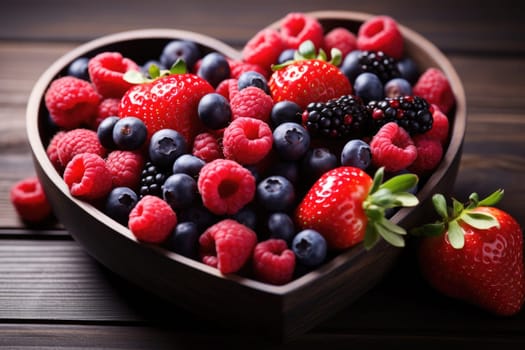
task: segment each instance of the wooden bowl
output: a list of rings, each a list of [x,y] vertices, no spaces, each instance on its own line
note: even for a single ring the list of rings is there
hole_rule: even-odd
[[[288,339],[304,332],[354,301],[378,282],[392,266],[400,250],[382,242],[368,252],[360,245],[341,253],[322,266],[283,286],[274,286],[236,275],[224,276],[216,269],[153,245],[139,243],[127,228],[117,223],[89,204],[71,196],[66,185],[46,155],[45,148],[52,134],[44,101],[44,94],[53,79],[65,74],[66,68],[75,58],[109,50],[118,51],[140,63],[159,54],[162,47],[171,39],[189,39],[199,44],[204,51],[217,51],[236,59],[241,53],[216,40],[194,33],[175,30],[152,29],[126,32],[103,37],[84,44],[60,58],[43,74],[34,87],[27,106],[27,131],[37,174],[44,187],[57,217],[78,243],[93,257],[114,272],[161,297],[200,316],[227,324],[243,332],[268,334],[277,339]],[[423,205],[398,211],[391,220],[407,228],[417,224],[426,216],[431,195],[436,192],[448,193],[452,188],[458,170],[466,120],[465,96],[461,82],[451,64],[435,46],[409,28],[401,27],[406,43],[406,50],[422,69],[433,66],[442,69],[451,83],[456,99],[456,106],[451,119],[451,138],[442,162],[417,194]],[[319,19],[326,30],[339,26],[347,27],[355,32],[360,24],[372,15],[350,12],[310,12]]]

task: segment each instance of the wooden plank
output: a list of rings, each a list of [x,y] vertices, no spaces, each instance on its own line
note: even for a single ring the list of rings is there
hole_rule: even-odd
[[[525,29],[522,24],[523,2],[519,0],[506,0],[495,2],[457,1],[451,0],[414,2],[409,0],[397,0],[394,7],[389,0],[381,0],[372,2],[360,1],[324,0],[321,4],[316,0],[289,1],[267,0],[262,7],[259,2],[240,2],[236,0],[219,1],[202,0],[197,3],[187,2],[167,3],[161,0],[153,0],[128,4],[113,0],[99,1],[72,2],[65,0],[43,1],[33,0],[27,1],[5,0],[4,11],[0,12],[1,38],[13,40],[85,40],[109,33],[125,30],[152,27],[175,28],[194,31],[219,38],[234,44],[241,45],[263,27],[293,11],[338,10],[365,12],[376,14],[387,14],[424,35],[445,51],[506,52],[523,54],[525,50],[522,39],[525,35]]]

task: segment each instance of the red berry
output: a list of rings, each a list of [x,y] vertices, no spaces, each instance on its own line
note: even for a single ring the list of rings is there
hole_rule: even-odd
[[[431,104],[435,104],[445,114],[449,113],[455,102],[455,98],[449,82],[447,78],[441,70],[437,68],[429,68],[420,76],[413,88],[413,94],[420,96],[427,100]]]
[[[308,16],[302,13],[290,13],[281,21],[280,28],[280,32],[282,40],[286,49],[296,49],[305,41],[310,40],[316,48],[321,48],[324,40],[323,33],[323,29],[320,23],[316,18]]]
[[[413,163],[417,156],[417,150],[409,134],[404,129],[394,122],[389,122],[382,127],[373,137],[370,144],[372,155],[373,164],[378,167],[384,167],[386,172],[396,172],[405,169]]]
[[[101,121],[110,116],[118,116],[120,101],[120,99],[116,98],[107,98],[102,100],[99,105],[97,111],[96,116],[91,126],[92,129],[95,130],[97,129]]]
[[[269,70],[262,66],[257,64],[250,63],[240,60],[229,60],[231,78],[238,79],[242,73],[249,71],[253,71],[257,72],[261,74],[267,78],[269,77]]]
[[[241,164],[255,164],[262,160],[272,149],[273,137],[272,131],[268,124],[260,120],[246,117],[241,117],[236,119],[225,129],[223,139],[223,151],[226,158],[236,161]]]
[[[63,171],[65,166],[62,163],[59,158],[58,147],[59,140],[66,134],[66,131],[59,131],[52,137],[46,149],[46,153],[51,162],[56,170],[61,174]]]
[[[359,29],[357,36],[357,46],[359,50],[368,51],[382,51],[386,54],[395,59],[401,59],[403,55],[404,45],[404,40],[398,25],[394,19],[388,16],[374,16],[362,24]]]
[[[223,158],[222,146],[219,144],[219,140],[212,133],[206,132],[197,135],[194,140],[192,152],[193,155],[202,159],[208,163],[216,159]]]
[[[324,37],[324,49],[328,55],[334,47],[341,51],[343,58],[349,53],[357,48],[357,39],[356,35],[347,29],[343,27],[336,27],[328,32]]]
[[[226,79],[220,82],[218,86],[216,88],[216,92],[220,94],[226,98],[229,102],[239,91],[238,86],[238,80],[234,78],[229,78],[231,79]]]
[[[247,42],[242,51],[242,58],[245,62],[258,65],[268,70],[270,70],[271,65],[277,62],[278,58],[284,47],[284,45],[280,35],[275,29],[264,29],[259,32]]]
[[[142,169],[144,165],[144,157],[139,153],[130,151],[114,150],[108,154],[106,161],[106,165],[112,176],[113,187],[128,187],[132,189],[136,189],[140,181]]]
[[[198,180],[198,189],[205,207],[215,214],[219,215],[236,213],[253,199],[255,194],[255,179],[251,172],[235,161],[223,159],[217,159],[208,163],[201,169]]]
[[[96,113],[101,97],[97,92],[92,84],[84,80],[70,76],[66,76],[54,80],[50,85],[45,94],[45,103],[47,108],[54,123],[61,128],[68,129],[73,129],[85,125],[89,125],[96,115]]]
[[[448,138],[449,132],[449,124],[448,117],[442,112],[439,109],[436,105],[433,105],[433,109],[432,115],[433,119],[432,128],[424,134],[430,137],[433,137],[439,140],[443,146],[446,144]]]
[[[417,156],[413,163],[408,168],[409,171],[418,175],[424,175],[434,170],[438,165],[441,160],[443,153],[443,148],[440,141],[436,138],[423,134],[413,136],[413,140],[417,150]]]
[[[292,279],[295,267],[295,255],[292,250],[288,249],[286,241],[279,239],[270,239],[263,242],[258,243],[255,247],[253,255],[253,265],[255,277],[262,281],[273,284],[280,285],[287,283]]]
[[[158,197],[150,195],[146,195],[140,199],[130,213],[129,216],[128,226],[134,236],[141,242],[154,243],[162,243],[172,233],[177,223],[177,216],[168,203]]]
[[[260,88],[250,86],[241,90],[236,94],[233,97],[230,102],[230,106],[232,111],[232,118],[235,119],[241,117],[247,117],[259,119],[265,122],[269,121],[272,108],[273,108],[273,99]]]
[[[36,177],[30,177],[19,181],[12,186],[10,192],[10,200],[21,219],[30,222],[38,222],[43,220],[50,216],[52,210],[42,186],[38,178]]]
[[[252,255],[252,252],[257,241],[257,237],[254,231],[242,224],[232,219],[224,219],[208,228],[199,238],[200,254],[202,261],[207,265],[218,268],[221,273],[226,274],[238,272],[246,263]]]
[[[106,153],[106,149],[101,145],[96,132],[88,129],[75,129],[66,132],[65,134],[58,139],[57,144],[58,156],[62,165],[66,166],[68,163],[75,155],[83,153],[92,153],[104,157]]]
[[[90,153],[82,153],[74,156],[72,160],[67,165],[64,171],[63,178],[73,196],[86,200],[93,200],[102,198],[109,193],[112,187],[112,177],[110,171],[107,169],[105,161],[99,155]]]
[[[121,98],[127,90],[134,85],[124,80],[124,75],[126,72],[131,70],[140,71],[140,67],[135,62],[128,58],[122,56],[122,54],[118,52],[102,52],[89,60],[88,67],[89,75],[91,80],[95,86],[97,91],[105,98]]]

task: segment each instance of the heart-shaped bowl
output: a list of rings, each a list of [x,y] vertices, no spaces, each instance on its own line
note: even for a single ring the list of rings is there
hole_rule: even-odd
[[[46,147],[54,132],[48,121],[49,117],[44,100],[45,91],[53,80],[65,74],[69,64],[79,57],[90,57],[102,51],[117,51],[139,63],[156,56],[167,42],[174,39],[187,39],[196,42],[204,52],[218,51],[232,58],[240,58],[239,52],[215,39],[192,32],[166,29],[149,29],[119,33],[99,38],[82,45],[61,57],[45,71],[33,88],[27,107],[27,132],[37,174],[44,188],[56,216],[77,242],[93,257],[112,271],[145,289],[195,314],[250,333],[263,330],[274,338],[289,339],[308,330],[354,301],[378,282],[393,265],[401,250],[382,241],[369,251],[358,245],[338,254],[320,267],[282,286],[269,285],[240,275],[223,275],[218,270],[155,245],[138,242],[127,227],[120,225],[92,205],[71,196],[69,189],[46,155]],[[436,192],[449,193],[457,175],[466,123],[466,109],[464,92],[460,79],[450,62],[433,44],[412,30],[401,26],[408,56],[414,59],[421,70],[430,67],[440,68],[448,78],[456,98],[455,110],[450,115],[450,139],[441,163],[418,191],[421,206],[399,210],[391,220],[406,228],[413,227],[427,216],[431,195]],[[336,11],[308,13],[320,21],[326,31],[338,26],[346,27],[355,33],[362,22],[372,16],[368,14]],[[269,27],[278,27],[278,21]]]

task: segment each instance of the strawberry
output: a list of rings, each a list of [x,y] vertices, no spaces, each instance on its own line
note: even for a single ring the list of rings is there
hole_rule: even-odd
[[[363,169],[347,166],[341,166],[324,173],[314,184],[300,203],[295,214],[296,222],[300,229],[312,229],[318,231],[326,240],[329,247],[333,249],[344,249],[355,245],[364,240],[364,244],[367,249],[372,248],[381,237],[391,244],[400,247],[404,246],[404,240],[402,236],[406,231],[385,218],[385,211],[390,208],[402,206],[414,206],[418,204],[417,197],[407,192],[417,184],[417,176],[410,174],[405,174],[394,177],[383,183],[383,167],[377,171],[373,180]]]
[[[525,298],[525,276],[523,258],[523,233],[518,223],[507,213],[493,206],[502,198],[503,191],[499,190],[480,201],[476,193],[472,194],[466,206],[454,199],[452,208],[448,207],[444,196],[440,194],[433,195],[433,203],[442,220],[435,223],[424,225],[411,232],[423,237],[418,249],[418,256],[423,276],[435,289],[450,297],[462,300],[499,315],[513,315],[521,309]]]
[[[331,55],[332,59],[329,63],[326,60],[326,54],[322,51],[316,56],[315,48],[311,41],[306,41],[301,45],[296,53],[296,59],[273,67],[274,71],[271,76],[268,82],[271,94],[275,103],[286,100],[296,102],[303,110],[310,102],[325,102],[331,99],[352,93],[352,87],[348,79],[337,66],[341,59],[340,51],[336,49]]]
[[[142,120],[148,128],[148,138],[158,130],[166,128],[174,129],[182,134],[190,144],[200,127],[197,111],[198,103],[203,96],[214,91],[213,87],[204,79],[194,74],[187,73],[182,61],[176,63],[170,72],[164,71],[153,72],[153,79],[147,79],[138,72],[132,71],[126,73],[125,79],[136,84],[125,93],[121,100],[119,108],[119,117],[134,116]]]

